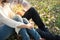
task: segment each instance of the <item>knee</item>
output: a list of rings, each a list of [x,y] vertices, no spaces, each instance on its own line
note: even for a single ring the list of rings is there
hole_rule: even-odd
[[[31,11],[35,12],[37,10],[33,7],[31,7]]]

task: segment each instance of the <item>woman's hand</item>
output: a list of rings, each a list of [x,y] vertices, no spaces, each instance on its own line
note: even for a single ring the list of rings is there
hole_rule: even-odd
[[[25,28],[30,29],[34,28],[31,23],[27,23],[29,24],[23,24],[19,26],[16,27],[18,28]]]
[[[34,27],[30,22],[28,25],[27,23],[27,28],[30,29],[34,28]]]

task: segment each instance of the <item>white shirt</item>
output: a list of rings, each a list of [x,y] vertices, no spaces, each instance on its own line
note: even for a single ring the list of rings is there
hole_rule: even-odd
[[[9,18],[8,16],[9,12],[12,12],[13,13],[7,4],[6,6],[2,7],[0,5],[0,27],[1,27],[6,24],[7,25],[10,27],[17,29],[17,26],[19,26],[25,23],[15,21],[15,20]],[[19,27],[18,31],[21,29]],[[18,30],[14,30],[16,31]],[[21,19],[22,19],[22,18],[21,17]],[[17,32],[17,33],[18,33],[19,32]]]

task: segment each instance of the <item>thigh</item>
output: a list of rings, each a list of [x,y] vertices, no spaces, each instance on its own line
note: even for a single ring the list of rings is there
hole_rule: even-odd
[[[5,25],[1,27],[0,28],[0,40],[8,38],[14,31],[14,29],[9,27],[10,26]]]

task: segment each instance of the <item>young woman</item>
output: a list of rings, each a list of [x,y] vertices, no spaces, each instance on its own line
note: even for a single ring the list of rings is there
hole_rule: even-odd
[[[21,16],[19,16],[13,12],[10,8],[10,6],[9,6],[10,4],[8,3],[8,0],[0,0],[0,23],[1,25],[0,25],[0,40],[6,40],[6,38],[8,38],[9,35],[11,35],[14,32],[14,28],[17,33],[21,34],[22,37],[22,40],[30,40],[30,37],[29,37],[28,33],[31,34],[34,37],[34,40],[45,40],[41,38],[40,35],[37,33],[37,31],[33,28],[32,24],[29,23],[27,19],[23,19]],[[27,32],[29,32],[27,33]],[[17,29],[17,30],[16,29]],[[19,29],[19,30],[18,29]],[[18,32],[17,31],[18,31]]]

